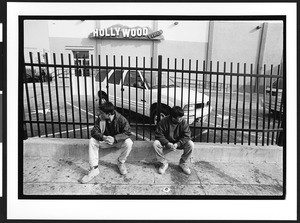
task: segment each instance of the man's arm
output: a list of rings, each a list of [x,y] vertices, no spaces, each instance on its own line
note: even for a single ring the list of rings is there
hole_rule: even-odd
[[[183,129],[181,135],[181,137],[177,143],[178,145],[178,147],[180,147],[184,145],[186,143],[191,139],[191,132],[189,126],[185,120],[183,118]]]
[[[130,126],[126,118],[125,117],[121,117],[118,121],[119,121],[120,129],[120,131],[121,133],[114,136],[115,140],[116,143],[120,141],[123,141],[127,139],[128,138],[130,138],[131,132]]]
[[[160,121],[157,126],[155,133],[155,139],[160,141],[160,143],[164,146],[168,144],[169,142],[169,140],[165,137],[166,131],[167,133],[167,129],[166,122],[164,121]]]
[[[100,118],[98,117],[95,122],[93,129],[91,131],[91,136],[95,139],[99,141],[102,141],[103,139],[103,134],[100,128]]]

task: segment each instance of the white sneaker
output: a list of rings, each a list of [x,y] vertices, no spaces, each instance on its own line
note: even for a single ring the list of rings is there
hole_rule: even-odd
[[[125,163],[121,163],[119,161],[117,165],[121,175],[126,175],[127,173],[127,169],[125,165]]]
[[[98,167],[96,168],[91,167],[91,170],[90,168],[89,173],[82,178],[81,183],[85,184],[86,183],[87,183],[97,176],[97,174],[98,176],[100,172]]]
[[[160,174],[164,174],[168,167],[168,163],[165,163],[161,164],[161,165],[158,170],[159,175]]]
[[[185,174],[190,175],[191,174],[191,170],[190,169],[187,165],[188,164],[183,163],[181,164],[179,164],[179,166]]]

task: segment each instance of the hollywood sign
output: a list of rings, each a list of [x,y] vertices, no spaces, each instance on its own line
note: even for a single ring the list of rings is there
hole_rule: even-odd
[[[152,39],[159,36],[164,32],[161,30],[154,32],[149,33],[149,29],[147,27],[135,28],[127,28],[115,27],[113,28],[109,28],[95,29],[92,34],[92,37],[95,38],[143,38]]]

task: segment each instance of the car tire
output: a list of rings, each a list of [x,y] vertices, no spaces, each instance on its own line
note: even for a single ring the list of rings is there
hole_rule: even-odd
[[[101,97],[100,99],[100,92],[98,92],[99,101],[99,105],[102,104],[106,103],[107,101],[108,103],[108,98],[106,94],[102,92]]]
[[[157,108],[155,108],[152,113],[151,118],[151,122],[156,125],[157,125]],[[169,115],[169,109],[165,107],[162,107],[160,113],[161,111],[161,119],[166,116]]]

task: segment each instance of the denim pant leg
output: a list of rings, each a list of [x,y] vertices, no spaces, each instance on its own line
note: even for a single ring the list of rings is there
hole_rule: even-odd
[[[118,156],[118,161],[122,163],[125,163],[127,158],[130,153],[132,149],[133,141],[129,138],[125,140],[121,143],[120,149],[122,150],[122,151],[119,157]]]
[[[193,141],[190,140],[182,146],[181,147],[180,149],[183,149],[184,151],[179,162],[181,163],[179,164],[186,163],[191,156],[192,154],[192,150],[194,149],[194,145]]]
[[[92,137],[91,137],[89,141],[89,163],[91,167],[96,166],[98,165],[99,157],[99,150],[100,142]]]
[[[155,140],[153,144],[153,146],[158,163],[159,162],[164,164],[167,163],[167,159],[165,158],[163,150],[163,146],[161,144],[159,140]]]
[[[97,140],[92,137],[91,137],[89,141],[89,162],[90,166],[97,166],[99,161],[99,153],[100,141]],[[100,129],[100,132],[103,133],[105,131],[106,123],[105,121],[100,121],[99,125]]]

